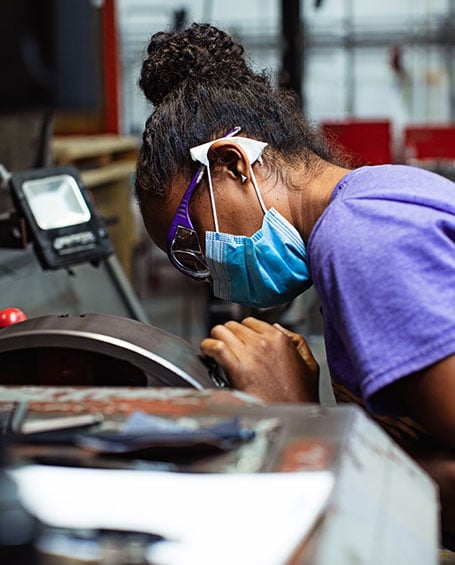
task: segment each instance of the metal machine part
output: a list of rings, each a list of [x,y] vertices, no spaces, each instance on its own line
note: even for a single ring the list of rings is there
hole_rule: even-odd
[[[199,389],[229,386],[223,371],[214,361],[202,356],[199,350],[183,339],[154,326],[124,317],[104,314],[84,314],[79,316],[53,315],[33,318],[0,330],[0,363],[1,369],[0,383],[5,384],[79,385],[94,386],[163,386],[188,387]]]

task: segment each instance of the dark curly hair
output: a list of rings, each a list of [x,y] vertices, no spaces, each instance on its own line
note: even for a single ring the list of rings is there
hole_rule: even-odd
[[[208,24],[193,24],[182,32],[158,33],[153,35],[147,49],[148,55],[143,62],[139,84],[145,95],[155,106],[146,123],[137,163],[135,187],[138,201],[141,206],[151,197],[165,199],[175,174],[191,176],[197,168],[189,153],[190,148],[224,135],[235,126],[241,126],[241,135],[261,140],[268,144],[266,155],[290,162],[294,159],[306,159],[309,164],[316,155],[328,161],[334,160],[325,142],[306,122],[299,106],[291,93],[273,87],[267,74],[253,72],[245,59],[243,47],[222,31]]]

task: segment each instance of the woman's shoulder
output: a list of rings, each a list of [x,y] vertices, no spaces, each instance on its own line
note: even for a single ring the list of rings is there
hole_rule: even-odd
[[[455,203],[455,183],[449,179],[434,172],[413,166],[397,164],[365,166],[353,170],[345,176],[341,180],[335,188],[332,195],[331,204],[338,201],[359,199],[386,200],[393,200],[400,199],[404,202],[414,202],[421,199],[426,203],[440,199]]]
[[[350,241],[371,241],[372,246],[382,230],[381,237],[402,236],[402,229],[412,230],[420,225],[426,228],[432,222],[444,215],[448,222],[453,221],[455,229],[455,183],[440,175],[414,167],[402,165],[379,165],[358,168],[344,176],[334,189],[330,203],[316,223],[308,242],[309,251],[323,244],[324,248],[329,243],[340,245]]]

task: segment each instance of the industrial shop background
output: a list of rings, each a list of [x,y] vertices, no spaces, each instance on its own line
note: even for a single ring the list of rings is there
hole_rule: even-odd
[[[94,284],[91,266],[73,276],[64,271],[43,272],[31,255],[9,250],[0,250],[0,283],[4,304],[21,307],[30,317],[50,313],[96,311],[125,315],[139,311],[151,323],[198,345],[215,323],[252,314],[270,320],[278,320],[307,337],[327,376],[318,299],[311,290],[287,306],[266,311],[255,311],[213,299],[208,287],[189,280],[172,268],[165,254],[155,247],[143,229],[133,195],[135,161],[144,123],[152,108],[138,88],[140,67],[150,36],[157,31],[181,28],[194,21],[210,22],[235,36],[245,47],[250,62],[256,69],[266,69],[274,80],[294,89],[299,95],[307,118],[342,145],[358,164],[401,162],[414,164],[455,176],[455,0],[384,0],[380,3],[360,0],[231,0],[227,2],[220,0],[107,0],[98,3],[96,28],[99,33],[92,51],[97,57],[98,83],[102,101],[95,110],[58,110],[51,115],[40,112],[2,115],[0,133],[0,160],[11,172],[49,164],[76,166],[105,219],[122,272],[130,286],[125,307],[123,283],[120,299],[110,287],[111,273],[95,274],[107,278],[107,284]]]
[[[4,560],[2,550],[51,555],[52,563],[89,562],[75,553],[76,546],[87,548],[86,518],[102,556],[92,563],[145,563],[145,550],[153,551],[148,563],[170,563],[170,559],[155,560],[154,549],[180,550],[183,563],[242,563],[264,563],[269,545],[283,545],[278,559],[269,556],[268,564],[312,562],[316,565],[387,564],[437,565],[455,563],[455,540],[443,535],[445,501],[444,481],[434,481],[399,445],[404,438],[434,450],[423,430],[404,419],[378,416],[375,423],[358,405],[356,397],[332,384],[327,364],[320,302],[313,287],[288,304],[264,309],[242,306],[214,298],[210,286],[181,275],[146,233],[134,195],[135,171],[144,125],[153,108],[139,89],[140,70],[152,33],[184,29],[193,22],[208,22],[226,31],[242,44],[252,68],[267,71],[275,83],[295,91],[307,119],[346,154],[353,166],[409,163],[455,180],[455,0],[109,0],[0,0],[0,70],[0,352],[2,356],[0,395],[0,488],[0,562],[33,565],[31,558]],[[198,348],[215,324],[252,315],[304,335],[321,367],[319,403],[269,403],[229,387],[222,369]],[[10,459],[21,474],[21,457],[24,465],[74,472],[131,472],[132,483],[106,483],[109,497],[86,474],[85,483],[51,481],[47,492],[32,476],[30,494],[40,497],[39,508],[63,507],[71,521],[50,520],[50,538],[29,512],[30,529],[22,526],[21,496],[9,474]],[[203,473],[232,481],[235,490],[207,490]],[[206,561],[186,557],[193,543],[209,553]],[[187,543],[174,527],[176,518],[193,528]],[[152,539],[140,540],[142,512]],[[160,508],[169,512],[170,533],[164,528]],[[203,488],[189,503],[184,493],[194,495],[194,478]],[[309,491],[294,489],[296,471]],[[72,520],[80,503],[84,528]],[[262,483],[255,473],[283,481]],[[175,489],[182,476],[193,486]],[[56,548],[70,560],[53,559]],[[275,377],[268,365],[259,376]],[[166,482],[162,490],[155,477],[162,474]],[[263,484],[256,498],[252,484]],[[90,521],[99,510],[105,519]],[[453,454],[447,459],[452,479]],[[142,472],[151,482],[136,481]],[[311,517],[313,494],[318,505]],[[325,479],[314,489],[313,478]],[[48,547],[35,543],[47,537]],[[62,546],[60,533],[71,545]]]

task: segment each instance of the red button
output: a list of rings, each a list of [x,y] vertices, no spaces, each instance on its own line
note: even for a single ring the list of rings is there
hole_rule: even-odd
[[[17,308],[11,307],[0,310],[0,329],[23,321],[27,320],[27,316],[24,312]]]

